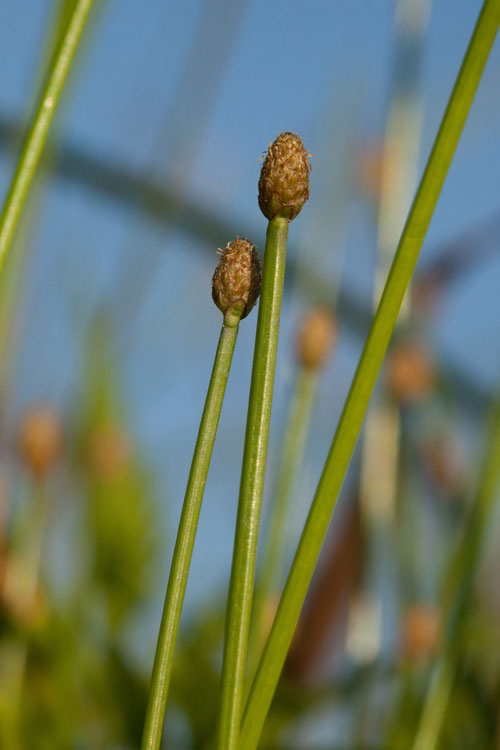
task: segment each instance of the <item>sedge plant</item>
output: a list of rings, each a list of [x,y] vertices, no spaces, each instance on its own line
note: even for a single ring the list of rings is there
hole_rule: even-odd
[[[212,281],[212,295],[215,303],[223,314],[223,322],[193,457],[173,555],[157,646],[142,742],[142,750],[156,750],[160,747],[168,692],[172,672],[174,652],[202,501],[229,372],[241,319],[247,316],[255,304],[260,293],[261,271],[257,251],[247,239],[237,238],[223,250]]]
[[[239,746],[240,721],[242,712],[259,527],[266,463],[276,361],[289,222],[298,215],[309,196],[309,165],[308,154],[299,136],[285,131],[270,145],[262,167],[259,183],[259,206],[268,221],[262,279],[262,285],[251,379],[233,557],[227,609],[222,675],[221,702],[216,745],[219,750],[236,750]]]
[[[257,745],[284,663],[345,473],[357,440],[369,401],[428,228],[500,23],[500,0],[485,0],[462,64],[425,169],[401,236],[391,268],[333,439],[332,445],[305,525],[266,646],[250,691],[243,718],[238,750],[254,750]]]

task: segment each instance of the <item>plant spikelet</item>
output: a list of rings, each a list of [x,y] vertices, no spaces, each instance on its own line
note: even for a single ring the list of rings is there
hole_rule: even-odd
[[[257,301],[260,292],[261,278],[261,270],[260,261],[256,249],[247,239],[238,238],[228,244],[221,253],[221,257],[212,280],[212,296],[215,303],[225,316],[229,312],[237,306],[242,308],[241,319],[247,316]]]
[[[269,148],[263,164],[258,185],[259,191],[258,198],[260,207],[264,215],[270,220],[277,217],[281,217],[291,221],[298,215],[309,196],[309,179],[310,165],[308,160],[309,156],[300,137],[294,133],[284,132],[279,135]]]

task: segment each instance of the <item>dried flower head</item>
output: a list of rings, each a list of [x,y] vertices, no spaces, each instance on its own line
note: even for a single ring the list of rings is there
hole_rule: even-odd
[[[414,403],[425,399],[430,393],[434,385],[435,378],[431,361],[427,352],[410,340],[396,345],[389,354],[387,362],[386,377],[387,386],[390,394],[394,401],[401,403]]]
[[[21,455],[26,465],[36,477],[43,478],[52,466],[57,458],[60,449],[61,439],[61,424],[57,415],[49,406],[35,406],[25,414],[21,423],[19,442]]]
[[[309,156],[300,137],[294,133],[284,132],[279,135],[269,148],[263,164],[258,185],[259,191],[258,199],[260,208],[265,216],[270,220],[276,217],[282,217],[291,221],[298,215],[309,196],[309,177],[310,165],[308,160]]]
[[[236,307],[242,307],[241,319],[247,316],[257,301],[260,292],[261,278],[261,270],[260,261],[256,249],[247,239],[238,238],[228,244],[221,253],[221,257],[212,279],[212,296],[215,303],[225,316],[229,312]]]
[[[403,656],[410,661],[420,661],[429,659],[437,652],[442,640],[442,620],[439,610],[428,604],[417,604],[406,611],[403,618],[401,635]]]
[[[456,433],[449,431],[439,431],[434,428],[433,433],[422,443],[420,447],[426,470],[437,489],[446,494],[455,497],[467,487],[470,470],[463,446],[459,442]]]
[[[304,318],[299,329],[297,340],[297,355],[302,366],[308,369],[314,369],[324,366],[336,342],[338,335],[336,323],[330,311],[326,308],[319,307],[311,310]]]
[[[118,426],[108,425],[99,427],[92,435],[89,446],[89,466],[92,476],[96,479],[103,481],[111,481],[124,477],[130,468],[132,451],[131,446],[126,434]]]
[[[49,611],[46,594],[39,583],[33,592],[25,592],[22,587],[10,585],[5,587],[2,604],[5,610],[5,612],[15,625],[25,633],[34,633],[38,630],[46,623]],[[22,576],[23,572],[22,561],[17,559],[11,559],[10,565],[16,568],[15,573]]]
[[[393,192],[397,189],[401,181],[401,176],[398,169],[401,157],[396,143],[392,141],[388,143],[372,143],[361,149],[357,169],[360,187],[368,198],[376,201],[380,199],[383,190],[389,190]]]

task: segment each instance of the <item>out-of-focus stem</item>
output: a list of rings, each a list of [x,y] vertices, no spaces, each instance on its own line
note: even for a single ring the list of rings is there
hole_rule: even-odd
[[[491,521],[500,479],[500,398],[498,398],[494,411],[476,498],[472,507],[471,516],[465,526],[463,536],[460,540],[450,564],[446,582],[445,599],[448,620],[443,645],[443,652],[431,680],[430,688],[426,697],[413,750],[435,750],[438,746],[441,729],[453,684],[454,666],[456,662],[457,647],[464,619],[470,603],[475,573],[479,562],[483,539]]]
[[[297,375],[285,433],[279,474],[272,500],[269,524],[262,556],[261,571],[256,588],[253,619],[255,627],[251,640],[253,653],[250,659],[251,667],[258,654],[264,632],[264,621],[267,607],[275,592],[282,568],[284,548],[284,535],[292,492],[301,463],[313,405],[318,383],[318,371],[301,367]]]
[[[29,614],[35,604],[40,577],[43,549],[46,533],[48,510],[48,498],[44,483],[37,480],[34,485],[34,503],[29,528],[21,541],[22,547],[18,552],[11,552],[7,560],[2,595],[5,601],[9,601]],[[29,643],[26,638],[22,641],[17,640],[12,643],[7,642],[2,645],[0,652],[2,663],[7,664],[6,685],[2,684],[4,675],[0,675],[0,694],[3,704],[7,707],[5,713],[6,721],[3,739],[14,750],[20,747],[19,717],[21,709],[23,685],[29,649]]]
[[[0,220],[0,271],[2,267],[16,230],[25,202],[46,142],[53,118],[92,5],[94,0],[75,0],[73,11],[69,19],[68,24],[54,55],[48,74],[48,78],[30,127],[24,142],[15,173],[6,198]]]
[[[378,196],[378,258],[374,290],[374,309],[376,309],[405,217],[415,189],[418,164],[422,111],[418,89],[419,78],[418,73],[423,41],[429,15],[431,0],[398,0],[395,7],[396,19],[396,45],[390,103],[382,152],[382,169],[380,189]],[[391,570],[398,569],[395,564],[394,526],[396,513],[400,434],[399,408],[380,391],[375,393],[366,417],[363,435],[362,456],[360,475],[360,495],[363,520],[369,532],[367,537],[369,544],[366,589],[363,593],[372,622],[367,630],[371,635],[365,646],[366,653],[357,655],[363,658],[375,658],[382,645],[382,632],[391,630],[382,621],[382,613],[392,608],[383,608],[380,603],[380,590],[394,591],[391,581]],[[410,314],[408,297],[403,303],[399,318],[400,322]],[[369,712],[363,711],[363,721],[368,718]]]

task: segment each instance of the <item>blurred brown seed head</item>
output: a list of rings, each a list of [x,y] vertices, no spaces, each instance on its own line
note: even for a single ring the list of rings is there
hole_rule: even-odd
[[[426,467],[432,480],[440,491],[453,495],[464,490],[467,485],[469,470],[468,462],[462,447],[452,435],[435,435],[426,443],[422,447],[422,452]]]
[[[388,357],[386,369],[386,381],[389,392],[394,401],[404,403],[420,401],[428,396],[434,385],[435,377],[429,355],[413,343],[402,343],[392,349]]]
[[[48,406],[41,405],[32,408],[26,412],[21,421],[19,437],[19,446],[22,459],[29,470],[39,479],[43,478],[56,462],[61,448],[62,434],[61,424],[58,415]]]
[[[89,468],[93,477],[102,481],[111,481],[123,477],[127,472],[130,466],[131,456],[131,449],[129,441],[125,433],[115,426],[108,426],[97,429],[92,436],[89,445]]]
[[[15,623],[18,628],[28,632],[34,632],[43,626],[47,619],[48,613],[48,607],[47,598],[45,593],[41,586],[37,586],[33,594],[27,595],[17,591],[4,592],[4,598],[2,603],[5,611],[11,621]]]
[[[337,325],[328,308],[318,307],[307,313],[300,326],[297,338],[297,356],[301,365],[308,369],[315,369],[323,367],[326,363],[336,343],[338,336]]]
[[[442,619],[438,609],[429,605],[421,604],[414,606],[407,610],[403,617],[401,638],[403,657],[411,661],[425,661],[434,655],[439,648],[442,640]]]
[[[259,192],[258,197],[259,205],[265,217],[270,220],[276,217],[282,217],[291,221],[298,215],[309,196],[309,179],[310,165],[308,160],[309,156],[300,137],[294,133],[284,132],[279,135],[269,148],[263,164],[258,185]]]
[[[442,298],[445,285],[445,281],[438,271],[428,271],[416,278],[412,288],[412,304],[421,312],[428,314],[433,313]]]
[[[221,254],[220,260],[212,279],[212,296],[215,303],[224,315],[237,305],[242,307],[241,319],[247,316],[255,304],[260,294],[261,278],[261,272],[260,261],[256,249],[247,239],[238,238],[228,244]]]
[[[357,175],[359,183],[361,189],[371,200],[378,201],[384,188],[389,190],[394,189],[398,181],[397,166],[398,162],[396,149],[380,142],[375,142],[364,147],[361,152],[357,166]]]
[[[357,166],[358,179],[362,190],[372,199],[379,199],[382,179],[383,161],[384,153],[383,144],[375,143],[364,147],[361,152]]]

